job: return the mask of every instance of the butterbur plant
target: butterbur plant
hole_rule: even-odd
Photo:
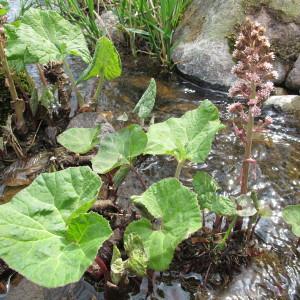
[[[112,233],[109,223],[101,216],[95,213],[87,212],[92,206],[96,200],[102,183],[101,179],[88,167],[75,167],[52,173],[46,173],[37,177],[31,185],[20,192],[9,203],[0,206],[0,255],[10,267],[17,271],[33,282],[42,286],[52,288],[68,284],[79,280],[96,256],[98,250],[104,241],[108,239]]]
[[[248,194],[248,183],[250,164],[254,165],[256,162],[252,155],[253,134],[264,130],[273,120],[269,117],[255,122],[257,117],[261,116],[261,105],[269,96],[273,89],[272,79],[276,78],[277,74],[273,69],[272,62],[274,59],[274,55],[270,48],[270,44],[265,35],[265,30],[262,26],[247,19],[241,29],[240,34],[236,42],[233,56],[238,62],[232,71],[238,78],[229,91],[229,96],[234,98],[238,96],[241,100],[229,106],[228,111],[238,117],[238,122],[233,121],[233,127],[235,134],[239,139],[243,145],[245,150],[240,179],[241,190],[241,194]],[[241,221],[240,223],[238,227],[241,228]]]

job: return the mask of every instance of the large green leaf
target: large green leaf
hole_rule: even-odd
[[[100,143],[99,137],[100,131],[100,126],[93,128],[72,128],[68,129],[61,134],[57,137],[57,141],[63,146],[69,150],[69,151],[80,154],[84,154],[88,152],[93,149],[96,145]]]
[[[115,168],[125,165],[131,165],[134,158],[143,153],[147,143],[147,137],[145,133],[139,125],[131,125],[115,133],[112,133],[104,137],[100,145],[97,155],[93,158],[92,162],[93,170],[100,174],[104,174]]]
[[[88,67],[83,73],[78,80],[78,82],[89,79],[95,77],[102,77],[106,80],[112,80],[120,76],[122,71],[121,62],[119,55],[112,41],[106,37],[101,37],[97,42],[95,52],[92,61]]]
[[[133,112],[138,114],[139,118],[144,119],[149,117],[153,109],[155,103],[156,93],[156,83],[154,79],[152,78],[149,85],[147,89],[142,96],[139,101],[136,105],[133,111]]]
[[[149,258],[149,262],[148,267],[157,271],[166,270],[171,262],[175,250],[179,243],[188,238],[190,234],[200,229],[202,225],[201,221],[200,210],[197,201],[197,195],[184,186],[176,178],[169,178],[160,181],[154,184],[141,195],[132,197],[133,203],[138,207],[147,212],[149,218],[143,218],[128,225],[125,232],[125,241],[130,233],[136,234],[140,237],[144,244],[146,253]]]
[[[163,155],[170,155],[175,157],[179,161],[189,160],[198,163],[205,161],[211,149],[212,143],[216,133],[224,126],[220,123],[218,109],[208,100],[204,100],[197,109],[187,112],[180,118],[171,118],[164,122],[151,125],[147,134],[148,138],[148,143],[144,154]]]
[[[31,8],[23,16],[19,25],[16,29],[15,34],[10,33],[8,36],[8,44],[7,51],[8,59],[11,60],[20,59],[26,55],[26,50],[31,63],[47,63],[50,61],[63,61],[67,55],[72,54],[70,55],[80,56],[87,64],[91,60],[88,48],[84,37],[79,26],[72,24],[66,20],[55,11],[35,9]]]
[[[290,225],[292,226],[292,230],[294,234],[298,237],[300,237],[300,204],[296,204],[298,205],[290,205],[284,208],[283,211],[282,216],[283,214],[283,219]]]
[[[9,2],[5,0],[0,0],[0,17],[4,16],[5,15],[9,12]]]
[[[193,179],[193,183],[194,189],[198,195],[198,199],[201,209],[207,209],[219,215],[223,215],[228,216],[236,215],[236,205],[227,197],[219,195],[216,190],[220,189],[215,181],[210,175],[202,171],[198,171],[195,175]]]
[[[109,224],[102,216],[92,213],[85,213],[95,201],[101,186],[101,179],[88,167],[76,167],[53,173],[46,173],[37,177],[31,185],[20,192],[8,203],[0,206],[0,257],[12,268],[39,285],[51,288],[65,285],[72,282],[78,281],[95,257],[100,246],[112,233]]]
[[[38,59],[38,58],[30,54],[26,46],[27,45],[22,42],[21,42],[17,34],[17,31],[21,24],[21,22],[19,21],[15,21],[4,26],[5,30],[5,34],[7,39],[6,46],[7,59],[11,67],[17,71],[21,71],[24,70],[26,65],[34,63],[39,60]]]

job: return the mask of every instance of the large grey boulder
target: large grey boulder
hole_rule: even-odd
[[[283,84],[286,79],[288,71],[297,58],[296,54],[300,52],[300,4],[299,0],[256,0],[193,0],[186,12],[181,23],[174,36],[174,48],[172,57],[178,68],[181,72],[196,80],[227,88],[232,84],[235,79],[231,73],[231,69],[234,64],[231,55],[235,37],[239,26],[244,21],[247,16],[259,22],[266,27],[268,36],[273,47],[278,57],[276,61],[275,68],[279,73],[279,78],[274,82],[277,84]]]
[[[173,60],[177,65],[178,69],[183,73],[192,77],[197,80],[204,81],[214,85],[223,86],[229,86],[235,81],[235,77],[231,74],[231,70],[234,64],[231,57],[229,46],[226,36],[230,33],[235,24],[242,18],[242,9],[239,4],[234,5],[235,0],[194,0],[191,4],[186,13],[183,21],[176,33],[174,39],[175,48],[173,54]]]
[[[287,78],[286,83],[286,87],[293,90],[300,91],[300,54],[292,69]]]

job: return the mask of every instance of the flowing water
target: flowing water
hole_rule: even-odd
[[[195,285],[203,283],[203,278],[198,274],[165,273],[157,283],[158,299],[295,299],[300,299],[300,269],[299,254],[295,249],[296,239],[281,218],[281,211],[286,205],[300,203],[300,115],[283,113],[272,109],[264,109],[263,114],[272,116],[274,122],[265,136],[257,136],[254,145],[254,156],[257,161],[257,168],[252,172],[251,181],[252,189],[256,190],[262,204],[267,205],[272,209],[272,216],[259,222],[256,231],[256,236],[261,249],[265,250],[262,254],[255,257],[247,267],[242,267],[231,282],[217,289],[211,289],[205,297],[196,294],[194,289],[187,288],[186,282],[191,281]],[[151,77],[157,78],[158,90],[158,96],[154,112],[156,122],[167,119],[172,116],[179,116],[188,110],[196,108],[200,101],[207,98],[214,102],[220,110],[223,122],[229,125],[229,116],[225,110],[228,103],[225,93],[212,90],[198,86],[174,74],[161,73],[161,68],[149,59],[134,60],[130,58],[125,58],[123,76],[119,79],[106,84],[99,106],[115,127],[119,128],[127,124],[122,121],[117,121],[117,117],[127,113],[130,120],[134,119],[131,113],[133,108],[147,86]],[[231,131],[229,127],[217,136],[210,155],[205,164],[187,164],[182,172],[182,181],[187,185],[191,185],[192,177],[198,169],[205,169],[216,178],[224,191],[232,195],[238,194],[240,169],[243,153],[243,149]],[[140,169],[148,185],[162,178],[175,175],[175,163],[172,159],[164,157],[152,157],[143,162]],[[128,179],[119,192],[119,202],[125,204],[130,195],[142,192],[137,181]],[[91,93],[94,81],[90,81],[81,88],[87,95]],[[131,295],[130,299],[146,299],[141,293],[137,295]],[[73,68],[78,70],[82,69],[82,64],[73,63]],[[213,274],[216,283],[221,274]],[[11,295],[6,299],[21,299],[16,296]]]

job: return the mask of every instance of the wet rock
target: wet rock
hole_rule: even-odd
[[[231,28],[241,19],[239,5],[232,5],[236,1],[226,0],[215,1],[203,0],[194,0],[187,11],[182,24],[178,29],[174,38],[177,45],[174,50],[172,58],[181,72],[197,80],[206,82],[218,86],[223,86],[227,87],[234,83],[235,77],[230,73],[234,63],[231,57],[229,45],[226,37],[230,32]]]
[[[52,289],[44,289],[44,297],[40,299],[49,300],[66,300],[70,299],[75,300],[85,300],[89,299],[94,300],[100,300],[105,299],[98,293],[97,293],[93,286],[90,285],[90,284],[83,280],[80,281],[76,283],[67,285],[63,287]]]
[[[106,119],[98,113],[96,112],[85,112],[83,113],[77,114],[70,122],[67,128],[92,128],[98,125],[101,125],[101,137],[103,137],[108,134],[114,132],[114,129],[110,123],[108,123]]]
[[[43,288],[31,282],[24,278],[16,287],[12,287],[9,292],[5,300],[21,300],[19,299],[26,300],[43,300],[45,299],[43,293]]]
[[[265,107],[269,106],[273,106],[278,107],[282,110],[287,112],[291,112],[300,111],[300,96],[296,95],[285,95],[283,96],[271,96],[264,104]]]
[[[174,49],[172,58],[181,72],[190,77],[199,81],[203,81],[214,85],[228,88],[235,79],[231,73],[231,69],[234,64],[231,54],[239,25],[244,21],[247,16],[260,23],[266,27],[267,31],[266,33],[279,59],[276,63],[275,67],[279,73],[279,77],[275,84],[282,84],[286,77],[288,70],[296,59],[300,49],[300,5],[298,5],[292,0],[288,0],[284,2],[277,0],[264,1],[228,0],[194,0],[189,7],[185,14],[182,22],[175,33],[174,40]]]
[[[273,81],[275,85],[280,85],[284,83],[286,79],[288,73],[289,67],[288,65],[278,60],[277,59],[274,63],[274,70],[277,71],[278,75],[279,76],[275,79]]]
[[[275,96],[279,96],[288,95],[288,92],[285,88],[281,87],[275,87],[273,92]]]
[[[107,32],[111,39],[116,43],[120,43],[124,42],[124,38],[123,34],[118,27],[119,23],[118,18],[114,12],[110,11],[107,11],[102,14],[98,20],[98,25],[103,32]]]
[[[293,67],[293,68],[291,71],[288,75],[286,82],[286,87],[293,90],[300,91],[300,54],[299,56]]]

